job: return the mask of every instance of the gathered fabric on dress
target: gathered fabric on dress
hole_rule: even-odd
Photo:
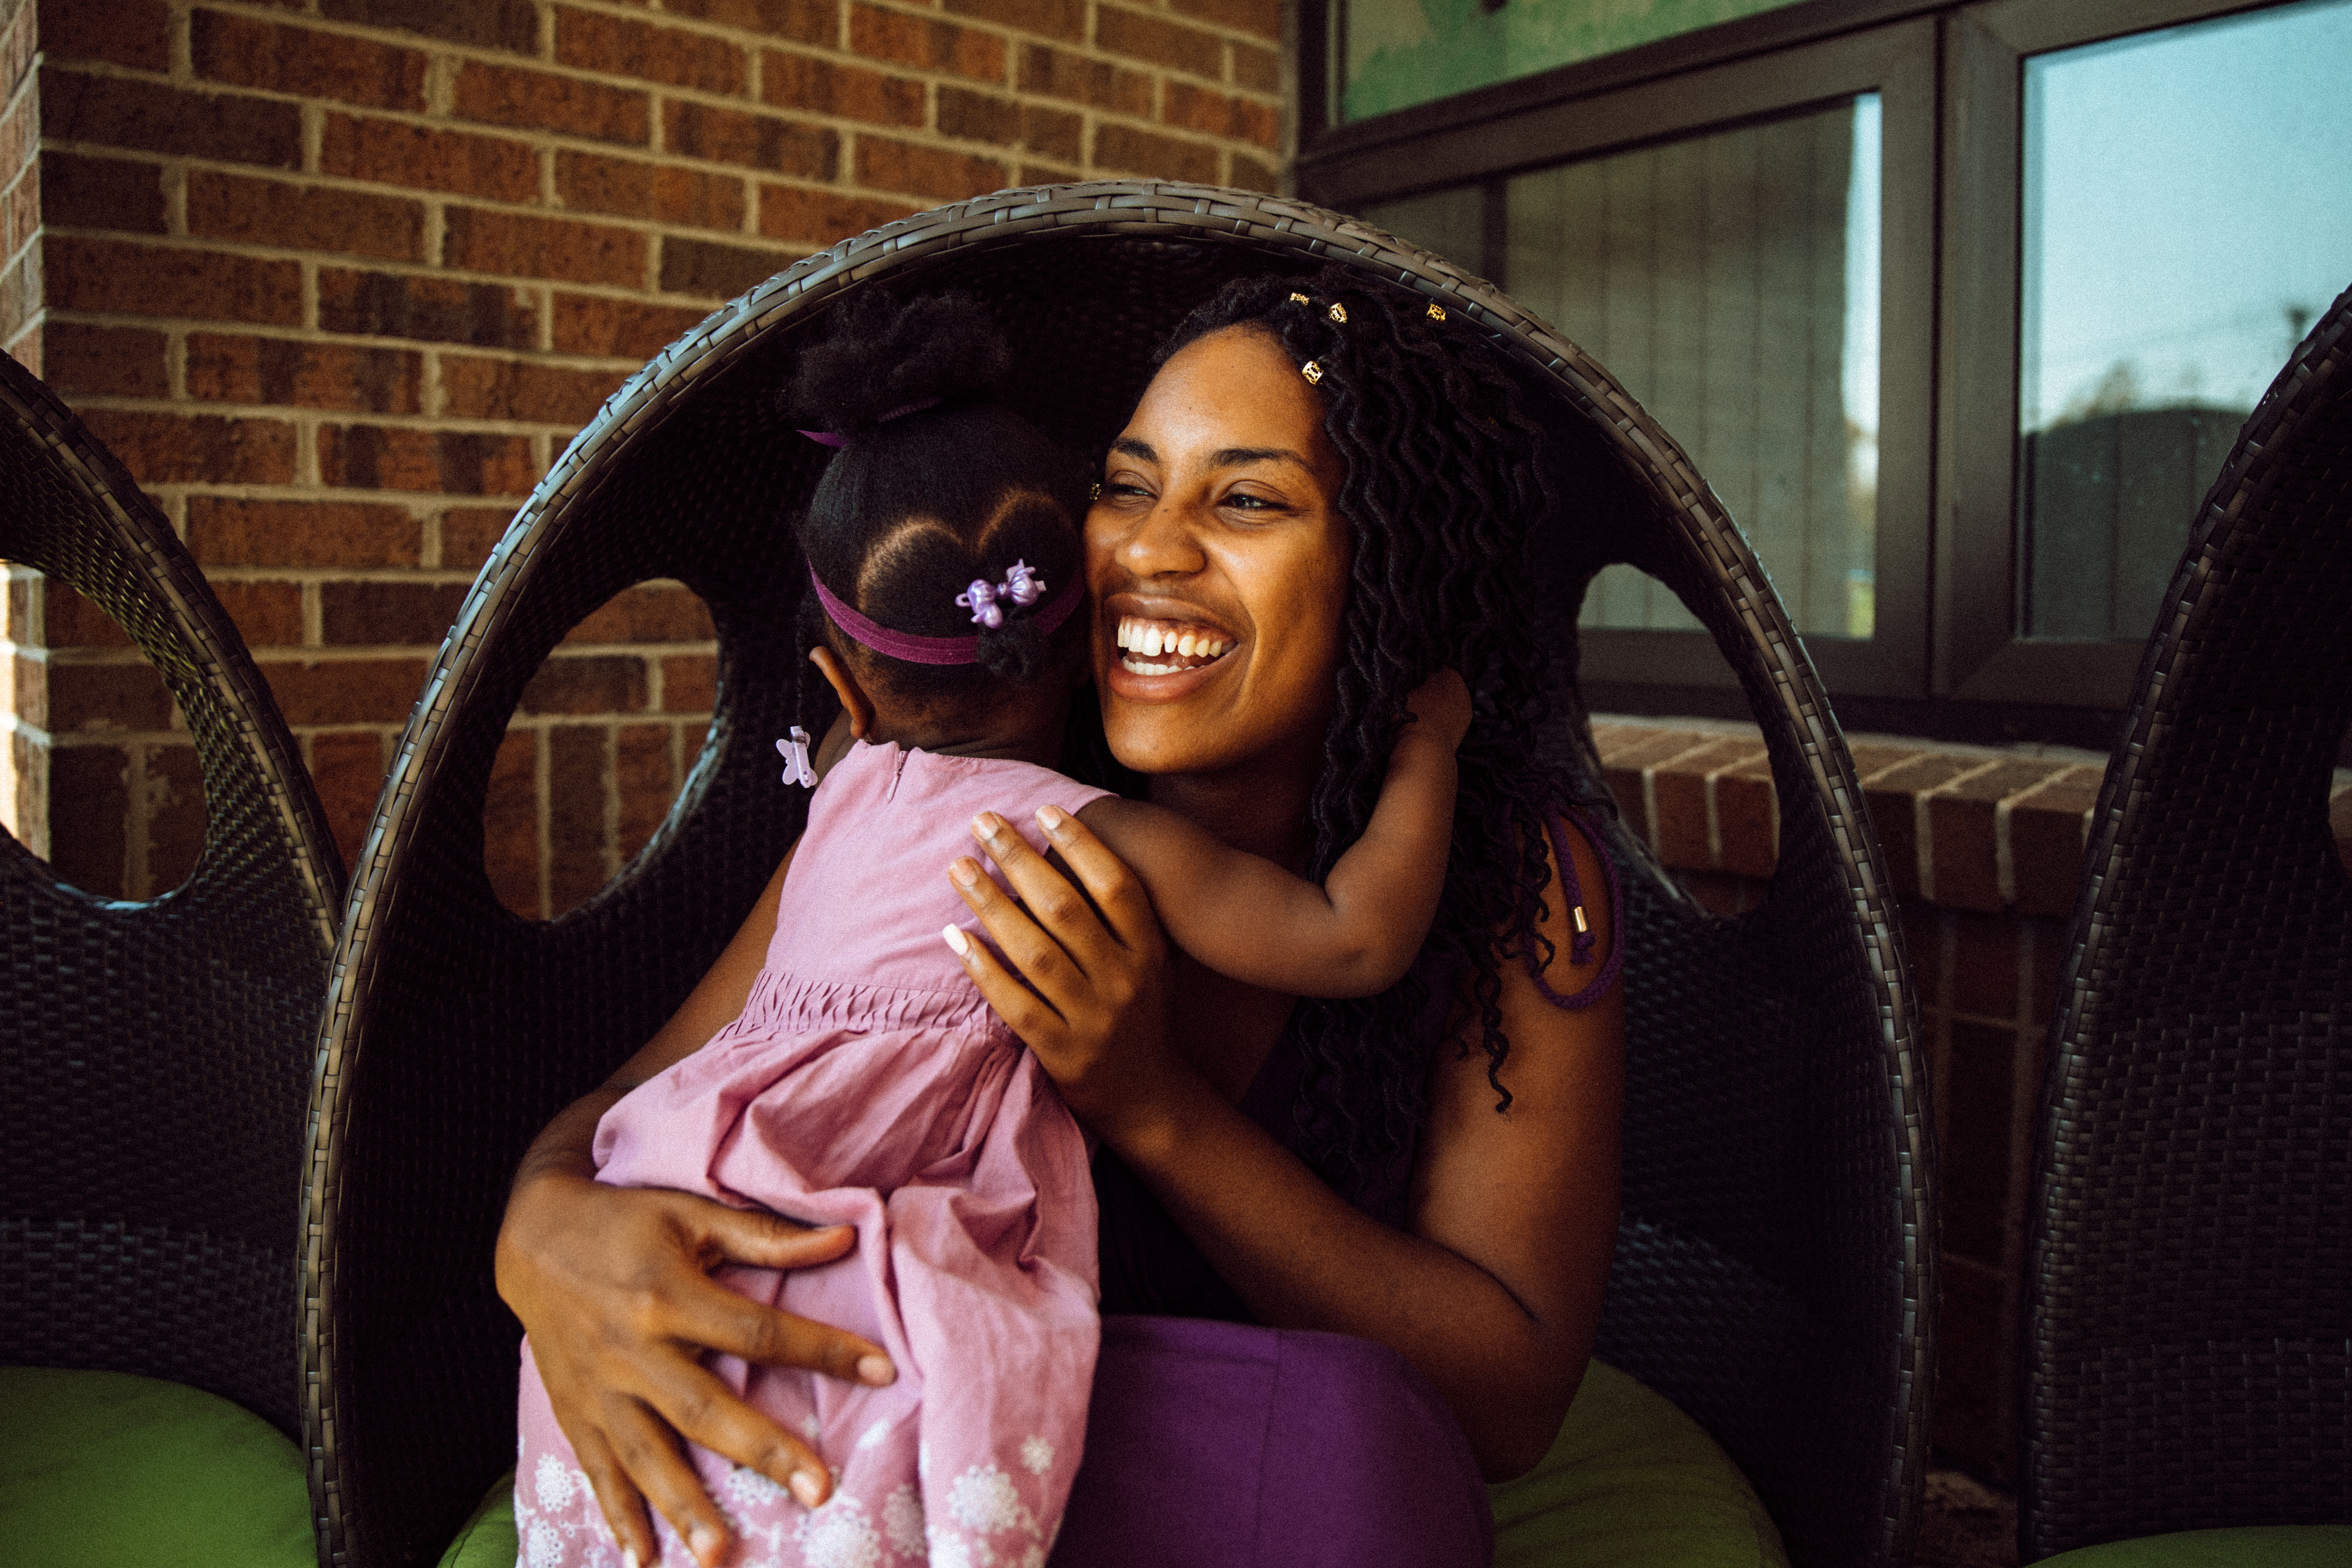
[[[940,935],[950,922],[982,939],[945,872],[956,855],[976,852],[967,826],[976,812],[993,809],[1035,842],[1034,812],[1049,803],[1073,814],[1104,794],[1030,764],[857,743],[819,787],[783,887],[776,934],[741,1015],[702,1048],[634,1090],[604,1116],[593,1144],[600,1182],[672,1188],[816,1225],[855,1226],[857,1247],[836,1263],[791,1272],[726,1266],[714,1278],[753,1300],[863,1335],[886,1349],[899,1375],[883,1389],[713,1355],[711,1368],[751,1403],[811,1440],[836,1477],[834,1498],[811,1512],[762,1476],[692,1446],[688,1457],[737,1531],[731,1563],[746,1568],[980,1568],[1042,1564],[1055,1537],[1082,1452],[1099,1341],[1097,1214],[1085,1138],[1037,1062],[980,996]],[[529,1568],[619,1568],[619,1552],[553,1416],[525,1342],[516,1500],[520,1562]],[[685,1568],[692,1555],[657,1517],[664,1563]]]

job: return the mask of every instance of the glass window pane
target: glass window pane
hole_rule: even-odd
[[[1355,215],[1412,244],[1432,250],[1476,277],[1485,275],[1483,194],[1479,186],[1470,184],[1362,206]]]
[[[1336,120],[1359,120],[1780,7],[1797,0],[1329,0],[1338,91],[1332,108]]]
[[[1689,452],[1753,543],[1801,632],[1811,637],[1867,638],[1873,634],[1879,366],[1881,104],[1877,94],[1863,94],[1825,110],[1589,160],[1511,180],[1507,187],[1507,289],[1606,365]],[[1690,628],[1697,624],[1664,586],[1622,565],[1601,573],[1585,604],[1586,626]]]
[[[2021,623],[2032,637],[2138,640],[2147,637],[2198,507],[2253,405],[2310,323],[2352,278],[2352,125],[2341,84],[2352,79],[2352,0],[2305,2],[2034,58],[2024,62],[2020,417]]]

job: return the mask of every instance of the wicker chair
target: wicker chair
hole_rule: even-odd
[[[2352,1048],[2340,1018],[2352,1003],[2352,889],[2329,826],[2330,774],[2352,716],[2352,291],[2347,291],[2299,347],[2251,418],[2199,516],[2140,668],[2137,696],[2099,795],[2053,1032],[2031,1242],[2021,1535],[2024,1561],[2106,1541],[2230,1525],[2352,1522]]]
[[[43,570],[97,603],[139,644],[171,689],[200,757],[208,823],[198,868],[184,887],[143,904],[102,900],[65,884],[16,839],[0,835],[0,954],[13,1001],[0,1016],[0,1363],[131,1372],[193,1385],[231,1400],[298,1436],[297,1227],[310,1070],[343,883],[341,861],[292,739],[236,630],[167,522],[117,462],[37,378],[0,355],[0,557]]]
[[[1108,183],[1003,192],[898,222],[811,258],[714,314],[622,389],[540,487],[480,576],[412,720],[362,858],[324,1039],[313,1267],[316,1500],[337,1562],[408,1563],[438,1548],[512,1455],[516,1326],[494,1297],[488,1261],[510,1168],[530,1135],[656,1028],[716,954],[801,825],[801,796],[776,788],[771,740],[788,725],[790,630],[803,580],[786,522],[809,494],[821,453],[762,437],[755,404],[845,294],[875,279],[964,289],[991,302],[1025,353],[1015,394],[1047,429],[1099,450],[1116,432],[1148,377],[1151,346],[1226,278],[1340,261],[1426,295],[1518,356],[1528,385],[1558,406],[1559,457],[1610,526],[1562,531],[1550,584],[1565,714],[1549,740],[1551,760],[1596,798],[1602,794],[1574,682],[1574,610],[1594,569],[1628,556],[1667,578],[1706,621],[1746,684],[1769,735],[1784,816],[1781,869],[1764,909],[1736,921],[1700,910],[1622,829],[1612,845],[1627,866],[1632,1049],[1623,1222],[1602,1351],[1706,1423],[1753,1479],[1807,1568],[1906,1562],[1923,1482],[1936,1280],[1923,1079],[1894,908],[1845,751],[1812,670],[1745,542],[1675,446],[1596,364],[1487,285],[1362,224],[1293,201],[1188,184]],[[503,913],[483,872],[481,810],[493,752],[522,685],[567,628],[634,581],[676,575],[709,601],[723,651],[712,738],[664,830],[601,895],[548,925]]]

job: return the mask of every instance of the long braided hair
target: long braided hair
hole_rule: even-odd
[[[1550,877],[1544,817],[1560,804],[1559,785],[1535,764],[1536,731],[1549,715],[1549,662],[1536,637],[1528,565],[1532,533],[1554,503],[1538,453],[1541,433],[1503,358],[1465,321],[1447,321],[1423,298],[1332,266],[1306,280],[1264,277],[1233,281],[1186,319],[1160,352],[1159,363],[1203,335],[1234,326],[1266,334],[1310,379],[1324,404],[1324,430],[1346,469],[1336,504],[1352,530],[1352,577],[1337,679],[1338,701],[1311,805],[1314,876],[1320,879],[1369,823],[1412,690],[1440,667],[1458,669],[1473,692],[1474,721],[1458,753],[1460,781],[1444,889],[1422,964],[1389,992],[1367,999],[1301,1001],[1292,1022],[1307,1067],[1296,1111],[1314,1164],[1334,1184],[1402,1202],[1403,1168],[1426,1110],[1432,976],[1451,986],[1465,975],[1499,1112],[1511,1102],[1499,1074],[1510,1048],[1501,1020],[1501,966],[1507,962],[1550,963],[1553,946],[1535,929]]]

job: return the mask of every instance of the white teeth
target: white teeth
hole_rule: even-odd
[[[1179,636],[1176,650],[1180,655],[1189,657],[1194,654],[1200,639],[1192,632],[1187,631]]]
[[[1235,645],[1233,640],[1207,631],[1164,625],[1138,617],[1122,616],[1116,627],[1117,645],[1128,655],[1127,667],[1142,673],[1172,673],[1182,666],[1142,663],[1164,655],[1183,658],[1219,658]]]

